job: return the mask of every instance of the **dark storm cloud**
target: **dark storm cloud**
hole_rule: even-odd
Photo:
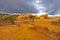
[[[37,13],[38,11],[33,4],[33,1],[37,1],[35,0],[0,0],[0,12],[4,12],[15,13]],[[42,0],[44,5],[47,9],[46,8],[46,12],[48,12],[48,14],[55,15],[56,14],[60,14],[60,0]]]
[[[38,12],[34,6],[33,4],[33,0],[0,0],[0,12],[4,12],[15,13],[37,13]]]
[[[43,0],[43,3],[47,9],[46,12],[50,12],[48,13],[52,15],[59,14],[60,12],[60,0]]]

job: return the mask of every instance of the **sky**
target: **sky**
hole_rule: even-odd
[[[0,12],[15,13],[38,13],[40,11],[36,8],[39,8],[35,6],[37,5],[34,4],[36,0],[0,0]],[[50,15],[59,15],[60,13],[60,0],[38,0],[43,2],[41,3],[45,6],[43,7],[46,7],[45,12],[46,12]]]

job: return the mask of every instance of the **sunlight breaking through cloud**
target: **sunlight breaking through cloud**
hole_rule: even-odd
[[[42,2],[44,1],[41,0],[37,0],[35,1],[36,9],[39,11],[36,15],[40,16],[42,14],[46,14],[45,9],[46,11],[46,9]]]

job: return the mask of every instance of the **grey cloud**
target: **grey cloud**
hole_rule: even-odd
[[[32,0],[0,0],[0,12],[4,12],[15,13],[37,13],[38,12],[34,6],[32,2],[34,1]]]
[[[13,13],[37,13],[38,11],[33,4],[34,1],[37,1],[35,0],[0,0],[0,12],[4,12]],[[57,12],[60,11],[60,0],[41,0],[43,1],[43,5],[47,8],[46,11],[47,12],[49,13],[47,14],[53,15],[60,14],[60,13]]]
[[[50,15],[54,15],[58,13],[59,10],[60,12],[60,0],[43,0],[43,3],[47,9],[46,11],[47,13],[48,11]],[[52,12],[49,12],[50,10]]]

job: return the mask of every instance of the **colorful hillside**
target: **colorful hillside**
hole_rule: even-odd
[[[39,17],[35,15],[27,14],[14,15],[10,15],[4,14],[6,15],[0,14],[0,40],[60,40],[60,18],[58,17],[48,17],[48,15],[46,14],[39,16]]]

